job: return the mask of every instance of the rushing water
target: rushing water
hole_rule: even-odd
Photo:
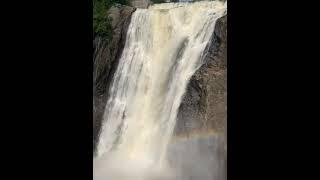
[[[216,20],[226,12],[226,4],[216,1],[209,2],[183,3],[167,3],[154,5],[146,9],[137,9],[132,16],[131,22],[128,29],[126,43],[116,71],[114,77],[104,115],[104,121],[99,139],[97,156],[94,161],[94,179],[113,180],[126,180],[175,179],[174,174],[167,166],[166,155],[168,145],[174,129],[178,109],[189,79],[201,64],[204,53],[213,33]]]

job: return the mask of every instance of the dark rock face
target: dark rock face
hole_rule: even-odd
[[[108,13],[112,20],[112,26],[113,30],[112,39],[109,43],[100,37],[95,37],[93,44],[94,51],[93,58],[93,150],[94,152],[97,142],[98,136],[101,126],[102,119],[104,110],[107,100],[108,96],[107,91],[109,86],[112,79],[112,76],[117,66],[118,60],[122,52],[125,42],[127,30],[130,23],[132,13],[135,11],[135,8],[127,6],[118,5],[111,8]]]
[[[188,135],[194,132],[205,131],[213,131],[217,133],[214,157],[216,157],[215,162],[218,161],[218,166],[215,166],[215,179],[219,180],[223,180],[227,179],[227,124],[227,16],[224,16],[217,21],[212,39],[211,45],[208,48],[208,52],[205,56],[203,64],[192,77],[189,82],[186,93],[180,106],[175,129],[175,135]]]
[[[205,56],[203,64],[190,79],[187,90],[179,109],[178,118],[175,130],[175,134],[187,134],[193,131],[214,131],[218,133],[225,133],[226,129],[227,101],[227,16],[224,16],[217,20],[211,44],[208,48],[208,52]]]

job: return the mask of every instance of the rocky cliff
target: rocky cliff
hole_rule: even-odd
[[[227,16],[223,16],[217,21],[211,43],[208,47],[208,51],[205,56],[203,64],[190,79],[185,95],[179,109],[177,123],[175,129],[175,136],[191,136],[194,134],[202,134],[215,133],[215,148],[214,155],[215,159],[218,163],[216,172],[215,173],[215,179],[219,180],[223,180],[227,179],[227,119]],[[214,142],[214,140],[210,140],[210,142]]]
[[[208,48],[207,54],[205,56],[203,64],[192,77],[189,82],[186,93],[180,106],[177,123],[175,131],[176,135],[183,134],[187,134],[194,131],[208,131],[218,133],[222,133],[226,131],[227,99],[227,16],[223,16],[222,18],[218,19],[213,33],[212,40]]]

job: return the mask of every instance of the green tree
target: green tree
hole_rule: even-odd
[[[108,16],[107,13],[108,9],[113,5],[116,4],[116,3],[125,5],[128,4],[128,0],[93,0],[93,31],[95,35],[97,35],[106,39],[110,39],[112,35],[111,20]]]

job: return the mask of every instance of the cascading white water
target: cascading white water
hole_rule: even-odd
[[[167,3],[154,5],[146,9],[137,9],[132,16],[131,22],[128,29],[126,43],[113,80],[108,101],[106,106],[102,128],[97,149],[97,156],[94,161],[94,178],[99,179],[107,178],[116,179],[127,179],[140,180],[151,179],[146,173],[155,172],[159,169],[165,168],[165,161],[166,149],[174,129],[177,112],[189,79],[200,65],[205,50],[213,33],[216,20],[226,12],[226,4],[218,1],[209,2],[183,3]]]

